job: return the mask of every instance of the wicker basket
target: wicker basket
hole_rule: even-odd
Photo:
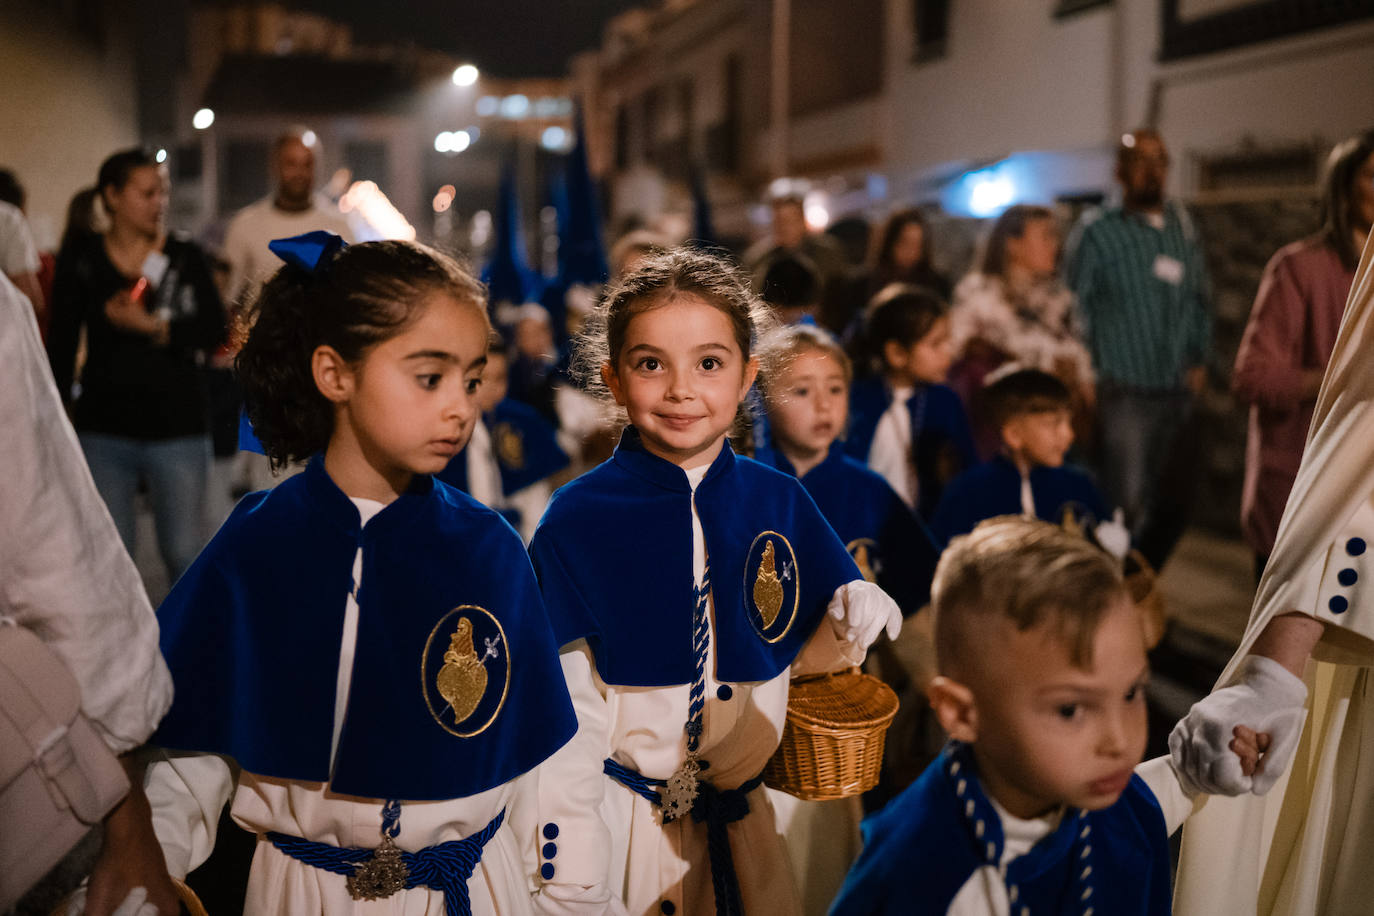
[[[898,709],[897,695],[885,683],[854,668],[847,671],[792,679],[782,742],[764,769],[764,781],[769,786],[804,800],[829,800],[855,796],[873,788],[878,783],[886,731]]]
[[[187,912],[192,916],[209,916],[202,902],[192,889],[182,881],[173,877],[172,882]],[[70,907],[71,897],[64,899],[52,912],[51,916],[65,916]]]
[[[1157,573],[1139,550],[1132,550],[1128,555],[1126,565],[1125,584],[1132,600],[1141,611],[1144,625],[1147,649],[1153,649],[1162,639],[1168,619],[1167,609],[1162,591],[1159,587]]]

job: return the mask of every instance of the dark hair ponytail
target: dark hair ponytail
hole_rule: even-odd
[[[472,305],[485,316],[485,288],[450,257],[415,242],[383,241],[350,245],[312,274],[290,265],[280,268],[262,289],[244,319],[252,326],[235,362],[249,420],[274,468],[305,459],[323,450],[333,433],[334,408],[315,385],[311,363],[315,349],[329,345],[351,364],[361,359],[369,348],[395,335],[414,318],[428,296],[442,294]]]

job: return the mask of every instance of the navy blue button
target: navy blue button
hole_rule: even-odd
[[[551,840],[556,839],[559,834],[559,827],[554,823],[547,823],[543,829],[543,835],[546,839]]]
[[[718,699],[723,701],[727,701],[731,699],[733,695],[733,689],[728,685],[721,684],[716,691]]]
[[[1329,607],[1332,613],[1338,614],[1346,612],[1348,608],[1348,600],[1342,596],[1335,596],[1330,599],[1329,603]]]
[[[1365,552],[1366,546],[1366,542],[1361,538],[1356,537],[1348,540],[1346,546],[1347,553],[1352,556],[1360,556]]]
[[[546,863],[540,868],[540,873],[544,880],[551,880],[555,873],[555,867],[550,863]]]
[[[1339,583],[1343,586],[1352,586],[1358,581],[1358,574],[1356,570],[1352,568],[1341,569],[1337,577]]]
[[[555,843],[549,842],[542,847],[542,853],[544,858],[551,859],[555,857],[557,853],[557,847]]]
[[[669,900],[663,900],[660,905],[660,911],[667,916],[672,916],[675,912],[675,906],[673,902]]]

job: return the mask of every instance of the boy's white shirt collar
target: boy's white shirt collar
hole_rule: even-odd
[[[1063,806],[1041,817],[1030,819],[1023,819],[1013,816],[989,794],[987,798],[1000,819],[1004,838],[1002,855],[999,865],[1006,866],[1015,859],[1026,854],[1041,840],[1052,833],[1059,825],[1065,810]]]

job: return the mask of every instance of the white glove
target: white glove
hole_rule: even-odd
[[[125,898],[113,912],[111,916],[159,916],[159,910],[147,901],[147,890],[140,885],[131,889]],[[85,880],[67,899],[63,906],[63,916],[82,916],[85,912],[88,886]]]
[[[1298,743],[1306,713],[1307,688],[1303,682],[1273,659],[1253,654],[1245,656],[1231,686],[1219,689],[1197,703],[1174,728],[1169,739],[1170,753],[1180,777],[1188,788],[1212,794],[1234,796],[1249,791],[1263,796],[1290,764]],[[1271,742],[1262,759],[1261,769],[1252,776],[1243,775],[1239,756],[1229,748],[1236,725],[1243,725],[1270,736]]]
[[[1100,522],[1093,531],[1097,542],[1104,550],[1119,560],[1124,559],[1130,550],[1131,544],[1131,538],[1129,530],[1125,524],[1123,509],[1117,507],[1111,520]]]
[[[878,585],[862,580],[855,580],[837,589],[828,607],[828,611],[834,631],[841,640],[866,650],[885,629],[890,639],[895,639],[900,631],[903,618],[899,606]]]

